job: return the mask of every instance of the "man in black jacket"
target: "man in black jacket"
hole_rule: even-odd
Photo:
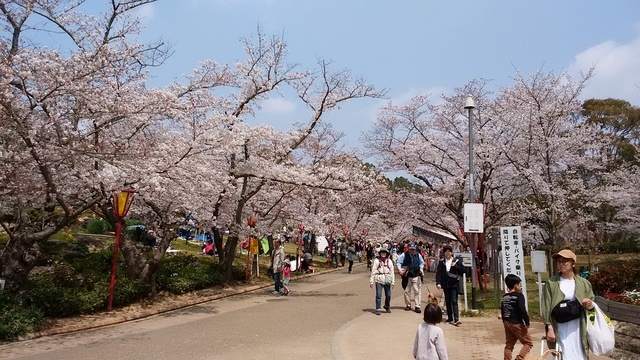
[[[446,323],[456,325],[460,325],[458,303],[458,288],[461,277],[465,270],[465,268],[461,260],[457,258],[453,258],[453,250],[451,246],[443,246],[444,258],[439,261],[436,273],[436,282],[437,288],[442,290],[444,293],[447,312],[447,318]]]

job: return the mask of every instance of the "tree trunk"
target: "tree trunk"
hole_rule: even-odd
[[[237,245],[239,241],[239,237],[234,233],[231,235],[229,235],[227,241],[224,246],[224,261],[221,261],[219,266],[221,274],[222,274],[226,282],[232,281],[232,271],[233,263],[235,256]]]
[[[37,260],[40,254],[39,246],[35,238],[30,238],[18,237],[10,240],[3,251],[0,257],[0,276],[6,280],[5,287],[8,291],[15,292],[24,289],[30,272],[35,266]]]
[[[157,246],[153,251],[153,256],[149,259],[142,250],[126,235],[122,236],[120,243],[120,248],[123,256],[128,278],[135,279],[148,283],[150,287],[150,297],[155,296],[157,291],[156,286],[156,281],[161,262],[171,241],[177,234],[173,233],[167,234],[157,242]]]

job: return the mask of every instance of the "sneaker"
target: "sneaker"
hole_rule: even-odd
[[[273,291],[272,294],[275,295],[279,294],[281,292],[277,291]]]
[[[461,324],[461,321],[457,320],[454,322],[453,321],[453,325],[458,326]]]
[[[376,315],[380,315],[382,310],[383,309],[376,309],[375,314]]]
[[[416,307],[415,310],[415,312],[419,314],[420,312],[421,314],[421,310],[420,307]]]
[[[405,308],[405,311],[411,311],[411,306],[407,305]]]
[[[448,320],[446,320],[445,323],[448,324],[454,324],[454,321],[450,319]]]
[[[391,313],[390,308],[389,307],[385,307],[386,314],[387,313]]]

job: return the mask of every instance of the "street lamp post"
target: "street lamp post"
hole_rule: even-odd
[[[116,237],[113,251],[114,255],[112,265],[110,288],[108,303],[108,311],[112,310],[113,299],[114,295],[118,254],[120,243],[121,228],[124,216],[126,216],[133,201],[134,196],[133,191],[128,190],[124,190],[113,196],[113,210],[117,221],[116,224]]]
[[[467,96],[464,103],[464,108],[468,110],[468,121],[469,143],[469,203],[475,203],[474,194],[474,183],[473,150],[473,110],[475,106],[474,100],[471,96]],[[472,309],[476,309],[476,272],[475,259],[476,253],[475,234],[470,232],[470,243],[472,255]]]

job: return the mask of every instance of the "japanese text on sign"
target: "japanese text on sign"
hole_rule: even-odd
[[[524,256],[522,242],[521,226],[514,226],[512,227],[500,227],[500,233],[502,248],[502,255],[503,277],[509,274],[513,274],[519,277],[522,281],[522,292],[525,298],[525,302],[528,309],[527,293],[525,277]]]

